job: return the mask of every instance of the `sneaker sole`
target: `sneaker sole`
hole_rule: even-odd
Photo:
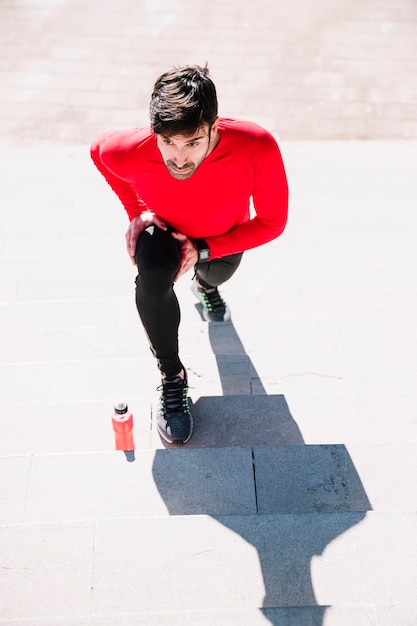
[[[226,306],[225,313],[223,317],[223,320],[213,320],[209,318],[207,311],[206,311],[203,306],[203,316],[205,320],[206,321],[210,323],[221,323],[225,322],[230,321],[231,317],[229,308]]]

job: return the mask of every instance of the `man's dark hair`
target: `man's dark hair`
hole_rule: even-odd
[[[218,109],[217,96],[215,86],[209,75],[208,66],[203,67],[192,65],[172,69],[161,75],[155,83],[150,104],[150,114],[151,128],[155,133],[169,136],[178,135],[192,136],[204,124],[208,124],[210,128],[216,120]]]

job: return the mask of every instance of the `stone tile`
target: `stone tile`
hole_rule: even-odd
[[[24,456],[14,457],[10,456],[0,457],[0,482],[2,486],[0,493],[0,524],[15,524],[23,522],[31,464],[32,460],[30,456]]]
[[[10,405],[2,408],[2,423],[3,435],[0,441],[0,454],[7,455],[49,454],[52,450],[55,454],[90,452],[109,452],[114,450],[115,442],[111,418],[116,397],[107,401],[44,403],[37,405],[16,406]],[[134,418],[134,441],[137,449],[148,449],[150,445],[151,413],[149,400],[141,397],[125,397]]]
[[[394,443],[415,443],[417,432],[417,422],[415,418],[417,406],[417,396],[411,391],[408,393],[391,394],[375,390],[374,393],[364,393],[360,395],[358,404],[359,420],[364,426],[369,428],[368,432],[374,431],[375,435],[375,442],[387,444]],[[357,425],[357,432],[359,433],[360,424]]]
[[[187,444],[187,448],[198,448],[238,446],[245,448],[249,448],[253,446],[286,444],[303,444],[303,439],[298,426],[290,413],[284,396],[275,395],[242,395],[235,394],[220,396],[200,396],[196,401],[191,403],[191,408],[195,424],[192,440]]]
[[[91,583],[94,542],[94,522],[79,522],[70,524],[54,524],[27,526],[1,526],[0,537],[2,560],[2,567],[0,571],[0,582],[2,593],[0,619],[48,617],[52,618],[57,615],[67,615],[73,613],[88,613],[90,606]]]
[[[417,509],[417,485],[412,481],[407,480],[406,477],[417,476],[417,452],[416,445],[408,443],[400,445],[389,444],[385,445],[348,445],[347,449],[353,465],[362,483],[366,488],[366,492],[374,510],[408,511]]]
[[[93,612],[101,613],[119,611],[122,606],[126,612],[141,611],[178,611],[184,608],[183,589],[185,580],[195,610],[207,610],[215,607],[219,610],[231,607],[245,608],[262,605],[264,591],[257,551],[231,530],[226,528],[214,518],[204,516],[119,520],[102,520],[98,526],[93,585]],[[169,594],[160,594],[160,588],[170,588]],[[116,585],[119,594],[112,593]],[[131,580],[135,581],[133,594]]]
[[[289,409],[301,432],[305,444],[337,443],[352,444],[417,444],[417,424],[415,418],[417,407],[417,396],[413,393],[402,394],[379,392],[371,393],[354,391],[350,393],[300,393],[294,390],[285,394]]]
[[[336,538],[324,551],[313,558],[311,566],[311,572],[318,604],[345,605],[378,604],[387,606],[397,604],[415,604],[416,573],[415,562],[417,555],[417,521],[415,512],[384,513],[380,512],[368,512],[362,523],[353,527],[344,535]]]
[[[376,611],[378,620],[378,626],[389,626],[394,623],[400,624],[403,626],[413,626],[417,621],[417,604],[407,604],[409,605],[386,606],[376,607]]]
[[[397,604],[414,602],[415,576],[414,560],[416,548],[415,517],[413,513],[396,514],[348,513],[271,516],[239,516],[158,518],[151,520],[136,519],[99,522],[95,565],[93,610],[104,612],[113,610],[117,601],[126,611],[151,610],[157,602],[159,610],[177,610],[181,605],[181,594],[178,587],[186,579],[195,609],[224,608],[258,606],[270,607],[283,606],[363,606],[397,599]],[[156,559],[155,554],[161,547],[161,537],[167,537],[167,532],[176,539],[163,554],[163,561]],[[169,585],[172,592],[169,598],[161,596],[157,582]],[[396,568],[391,567],[392,549],[401,555]],[[111,592],[117,579],[120,586],[120,596],[116,599]],[[135,593],[131,594],[129,582],[135,580]],[[202,580],[211,579],[211,585],[202,584]]]
[[[362,483],[357,470],[345,446],[286,446],[254,448],[254,459],[258,510],[260,514],[277,513],[328,512],[347,511],[367,511],[373,508],[366,492],[366,483]]]
[[[63,329],[78,328],[81,332],[97,328],[109,326],[120,328],[126,325],[134,327],[139,325],[136,308],[130,298],[115,298],[109,297],[104,299],[45,300],[38,300],[22,302],[17,302],[12,299],[3,303],[1,313],[0,322],[2,330],[12,330],[23,332],[27,329]],[[138,334],[141,335],[140,328]]]
[[[190,449],[165,451],[157,450],[154,455],[152,470],[153,479],[162,499],[171,515],[194,514],[249,514],[255,512],[256,508],[251,450],[247,449],[225,448],[192,450]]]
[[[127,463],[122,452],[114,453],[36,456],[33,460],[33,464],[27,499],[25,522],[29,523],[50,521],[92,519],[107,517],[124,517],[132,515],[143,515],[146,511],[159,515],[166,515],[167,509],[153,485],[152,474],[152,458],[145,454],[135,454],[136,458],[135,463]]]
[[[248,514],[256,511],[251,450],[223,448],[209,450],[179,450],[136,451],[134,462],[128,463],[122,453],[78,454],[34,456],[26,500],[25,522],[36,522],[137,516],[195,514]]]
[[[153,389],[155,385],[155,373],[153,369],[149,372],[150,357],[144,359],[145,369],[140,363],[140,359],[110,359],[85,361],[81,359],[77,361],[35,362],[0,365],[0,377],[3,387],[3,401],[6,406],[44,404],[58,404],[67,402],[100,401],[112,402],[119,397],[139,397],[144,389]]]
[[[187,610],[179,612],[162,611],[137,613],[128,615],[122,614],[117,615],[118,626],[172,626],[175,622],[175,626],[266,626],[270,624],[279,624],[279,626],[323,626],[349,626],[353,624],[357,626],[380,626],[376,619],[376,611],[374,607],[326,607],[312,606],[310,607],[248,608],[244,609],[224,609],[220,611],[212,610],[199,611]],[[68,618],[36,619],[36,626],[113,626],[115,617],[111,615],[95,615],[75,616]],[[35,620],[0,620],[1,626],[34,626]],[[409,622],[410,626],[415,622]]]
[[[44,339],[43,352],[44,359],[49,361],[60,360],[88,359],[129,358],[137,358],[143,355],[147,355],[149,349],[148,342],[138,320],[136,324],[129,327],[123,326],[94,328],[48,329]]]

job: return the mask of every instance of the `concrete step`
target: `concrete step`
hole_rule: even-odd
[[[123,613],[102,614],[94,615],[90,614],[67,617],[55,616],[51,618],[38,618],[4,620],[0,619],[0,626],[116,626],[184,626],[266,626],[270,625],[277,626],[394,626],[414,626],[417,622],[417,605],[392,606],[369,605],[357,607],[350,606],[346,607],[339,606],[283,607],[236,609],[217,611],[213,610],[201,611],[186,610],[179,612],[165,612],[159,611],[127,614]]]
[[[246,447],[180,449],[172,450],[136,450],[134,462],[128,462],[123,452],[6,456],[0,457],[0,475],[3,488],[0,494],[0,524],[40,523],[120,517],[183,515],[189,514],[230,515],[360,511],[379,510],[404,511],[417,510],[417,450],[415,445],[380,446],[308,445]]]
[[[261,515],[209,515],[107,519],[59,523],[0,526],[1,555],[0,586],[2,590],[1,619],[64,616],[77,618],[84,615],[134,614],[151,612],[217,611],[219,615],[228,610],[252,611],[261,607],[367,607],[374,605],[390,606],[415,604],[417,583],[417,512],[350,512]],[[320,609],[315,608],[315,615],[295,624],[321,624]],[[387,618],[385,624],[416,623]],[[367,623],[362,620],[350,624]]]
[[[137,362],[123,368],[124,378],[120,373],[120,361],[106,367],[102,364],[77,362],[65,367],[51,363],[47,367],[25,366],[13,373],[11,365],[3,367],[9,371],[4,378],[3,395],[10,394],[11,403],[2,405],[0,455],[22,455],[58,453],[109,452],[114,449],[114,437],[111,424],[111,415],[117,386],[121,396],[126,398],[134,417],[134,439],[138,449],[159,449],[163,447],[151,419],[151,393],[145,394],[145,387],[138,390],[136,366]],[[191,389],[192,409],[195,421],[194,434],[186,448],[217,447],[250,447],[303,444],[390,445],[417,444],[417,423],[416,419],[417,393],[408,394],[370,393],[357,394],[339,393],[294,393],[270,395],[203,395],[192,397],[197,389]],[[91,393],[100,391],[97,386],[108,385],[107,395],[100,400],[58,401],[58,395],[70,395],[78,383]],[[32,387],[45,394],[52,388],[47,402],[19,404],[28,390],[18,391],[23,369]],[[145,384],[150,392],[157,386],[158,380],[153,370]],[[190,373],[190,383],[196,387],[195,375]],[[50,376],[54,376],[54,384],[50,385]],[[119,387],[115,382],[115,377],[121,382]]]

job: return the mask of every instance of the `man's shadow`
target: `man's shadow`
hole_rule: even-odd
[[[326,607],[318,607],[310,574],[312,557],[321,554],[331,541],[361,521],[372,507],[345,445],[306,445],[283,395],[267,395],[262,383],[236,332],[232,322],[208,324],[209,337],[216,360],[222,386],[223,396],[200,397],[191,409],[196,422],[193,437],[186,447],[168,456],[165,450],[156,451],[153,466],[154,480],[171,515],[208,514],[256,548],[261,566],[265,591],[262,613],[272,624],[281,624],[283,616],[275,607],[298,607],[288,609],[289,623],[322,626]],[[222,489],[213,488],[213,472],[207,471],[207,460],[202,459],[208,447],[217,448],[211,452],[223,456],[225,472],[221,475]],[[252,473],[250,483],[243,478],[242,459],[233,462],[233,453],[251,455]],[[228,481],[226,492],[237,494],[229,499],[225,495],[224,480]],[[314,607],[313,614],[304,607]],[[198,466],[205,466],[199,474]],[[239,485],[242,492],[239,499]]]

